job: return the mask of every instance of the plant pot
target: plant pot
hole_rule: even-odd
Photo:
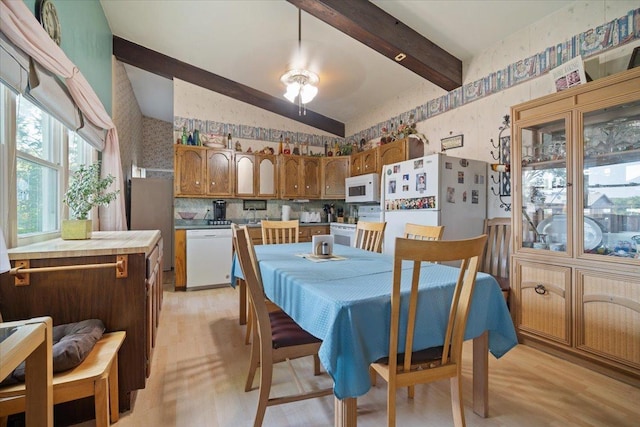
[[[91,239],[92,231],[92,220],[63,220],[61,230],[61,238],[64,240],[82,240]]]

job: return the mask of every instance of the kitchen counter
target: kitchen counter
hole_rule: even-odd
[[[77,257],[134,254],[141,253],[149,255],[161,238],[160,230],[137,230],[135,231],[101,231],[93,232],[91,239],[81,240],[64,240],[59,238],[14,248],[8,250],[10,260],[42,259],[47,258]]]

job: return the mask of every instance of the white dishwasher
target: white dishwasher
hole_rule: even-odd
[[[214,229],[199,229],[186,231],[186,242],[187,250],[186,259],[187,281],[186,285],[187,289],[192,289],[200,287],[206,287],[230,285],[230,273],[232,262],[232,232],[230,228],[216,228]]]

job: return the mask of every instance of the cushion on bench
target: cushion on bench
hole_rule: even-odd
[[[65,371],[73,368],[79,365],[86,357],[93,348],[95,344],[102,336],[105,330],[103,322],[99,319],[89,319],[78,322],[54,326],[52,330],[52,337],[53,373]],[[0,386],[10,385],[19,382],[24,382],[25,378],[25,363],[23,362],[5,379],[0,384]]]

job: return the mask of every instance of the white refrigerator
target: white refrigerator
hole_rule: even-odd
[[[487,162],[453,157],[441,153],[383,166],[381,187],[383,219],[387,223],[383,243],[383,253],[393,255],[395,247],[395,237],[403,237],[405,224],[410,223],[425,225],[440,225],[445,226],[443,238],[447,240],[469,238],[482,234],[487,206]]]

